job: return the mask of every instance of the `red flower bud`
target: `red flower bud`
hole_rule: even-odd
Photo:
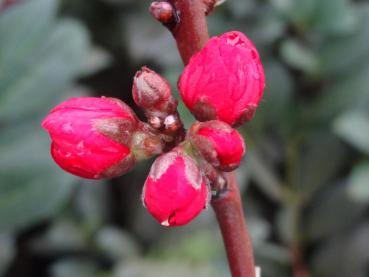
[[[190,140],[205,159],[215,167],[223,171],[231,171],[238,167],[245,152],[245,145],[242,136],[234,129],[227,124],[221,121],[213,120],[214,121],[201,122],[195,123],[191,128],[189,134]]]
[[[131,109],[118,99],[108,98],[80,97],[82,98],[72,98],[56,106],[44,120],[42,126],[47,129],[52,140],[51,149],[52,156],[57,164],[63,169],[78,176],[91,179],[108,178],[115,177],[121,175],[130,169],[134,164],[134,158],[129,147],[132,134],[138,124],[138,120]]]
[[[209,192],[206,180],[193,158],[182,152],[181,148],[175,148],[172,151],[162,155],[156,159],[151,168],[149,175],[146,180],[143,192],[143,200],[145,205],[151,214],[164,226],[177,226],[186,224],[199,214],[206,206],[208,201]]]
[[[222,120],[233,126],[240,124],[251,119],[262,97],[265,84],[265,79],[262,65],[257,50],[250,40],[244,34],[234,31],[210,39],[202,50],[193,56],[181,75],[178,86],[183,100],[186,105],[199,121],[204,121],[214,119]]]

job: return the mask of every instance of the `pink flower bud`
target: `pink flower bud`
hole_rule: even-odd
[[[146,180],[143,192],[143,200],[145,205],[151,214],[164,226],[177,226],[186,224],[199,214],[206,206],[208,201],[209,192],[206,180],[193,158],[182,152],[181,148],[175,148],[172,151],[162,155],[156,159],[151,168],[149,175]]]
[[[123,174],[133,167],[135,159],[131,153],[130,144],[132,133],[136,128],[138,120],[131,109],[125,104],[118,99],[108,98],[80,97],[82,98],[72,98],[56,106],[42,122],[42,126],[47,129],[52,140],[51,149],[52,156],[56,163],[63,169],[75,175],[82,177],[91,179],[108,178],[115,177]]]
[[[204,121],[214,119],[222,120],[233,126],[241,124],[251,119],[262,97],[265,84],[265,79],[262,65],[257,50],[250,40],[243,34],[237,31],[233,31],[210,39],[202,50],[193,56],[181,75],[178,86],[183,100],[186,105],[199,121]]]
[[[238,167],[245,152],[245,145],[242,136],[234,129],[227,124],[221,121],[213,120],[214,121],[200,122],[196,123],[190,128],[189,137],[191,141],[204,158],[215,167],[223,171],[232,171]]]

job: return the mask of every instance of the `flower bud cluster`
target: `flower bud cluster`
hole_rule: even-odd
[[[146,181],[143,194],[143,200],[145,205],[151,214],[164,226],[176,226],[185,224],[192,219],[204,209],[210,194],[210,190],[207,184],[211,183],[219,189],[223,188],[225,181],[219,171],[231,171],[238,167],[245,151],[245,145],[243,139],[240,134],[226,123],[220,121],[214,120],[205,122],[197,122],[193,124],[188,133],[185,141],[171,151],[159,157],[153,164],[149,175]]]
[[[148,124],[139,120],[129,106],[117,99],[103,97],[99,98],[91,97],[72,98],[56,106],[42,122],[42,126],[49,132],[51,139],[51,154],[57,164],[66,171],[81,177],[93,179],[117,177],[127,172],[139,161],[160,154],[154,162],[144,185],[142,199],[149,212],[164,226],[179,226],[187,223],[197,216],[208,204],[211,189],[220,191],[226,184],[222,172],[232,171],[238,167],[245,152],[245,144],[243,138],[233,127],[251,119],[262,97],[265,79],[262,65],[255,47],[247,37],[239,32],[229,32],[210,39],[203,49],[193,56],[180,77],[178,85],[181,96],[185,104],[199,121],[191,126],[186,135],[177,110],[178,103],[172,93],[169,82],[151,69],[144,67],[136,73],[133,82],[132,94],[135,103],[144,111]],[[155,3],[152,9],[171,12],[170,3]],[[222,1],[208,1],[210,6]]]
[[[213,188],[221,190],[225,185],[225,181],[220,171],[232,171],[238,167],[245,152],[245,144],[243,138],[233,127],[251,120],[262,97],[265,84],[265,78],[263,68],[257,50],[250,40],[243,34],[239,32],[229,32],[220,36],[210,39],[203,49],[192,57],[179,79],[178,86],[183,101],[195,117],[200,121],[193,124],[187,134],[186,141],[181,145],[182,152],[186,152],[188,157],[195,158],[197,165]],[[146,183],[143,198],[146,206],[150,212],[162,225],[173,226],[187,223],[190,217],[194,217],[203,207],[205,196],[198,191],[196,195],[185,191],[189,188],[200,187],[192,184],[201,182],[190,182],[186,176],[186,165],[174,152],[166,154],[155,162]],[[217,1],[204,1],[208,13]],[[184,201],[193,202],[190,206],[183,206]],[[190,145],[190,151],[186,151],[185,144]],[[197,202],[199,196],[203,197],[201,202]],[[159,170],[161,177],[155,177]]]

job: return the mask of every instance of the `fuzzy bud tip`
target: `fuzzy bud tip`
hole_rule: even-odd
[[[140,107],[146,109],[153,109],[157,110],[162,111],[166,103],[172,98],[171,89],[168,81],[154,71],[146,67],[142,67],[142,69],[136,73],[133,82],[133,87],[132,92],[135,103]]]

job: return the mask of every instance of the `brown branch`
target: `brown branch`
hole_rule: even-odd
[[[170,0],[169,2],[173,5],[176,17],[176,24],[168,25],[176,41],[178,49],[184,63],[187,64],[192,55],[201,50],[209,38],[205,12],[206,8],[202,0]]]
[[[212,206],[216,214],[221,230],[230,266],[231,272],[233,277],[255,277],[255,270],[252,246],[251,240],[247,229],[239,190],[235,174],[233,173],[226,174],[227,184],[227,189],[220,193],[218,197],[212,200]]]
[[[212,200],[212,205],[217,217],[221,230],[228,258],[230,269],[233,277],[254,277],[255,273],[253,253],[251,241],[248,233],[244,216],[240,194],[236,178],[234,173],[225,174],[227,181],[227,185],[226,189],[219,193],[217,197]],[[162,22],[165,26],[169,28],[177,42],[177,46],[184,64],[188,63],[192,55],[202,49],[208,39],[208,31],[205,13],[207,9],[203,0],[168,0],[174,8],[173,13],[173,21],[169,24],[170,20],[165,16],[167,22]],[[158,19],[163,18],[159,11],[162,9],[167,13],[168,9],[163,5],[157,5],[157,1],[154,8],[155,12],[151,7],[150,12]]]
[[[292,265],[293,277],[311,277],[311,275],[308,270],[304,261],[303,260],[302,255],[300,251],[301,250],[296,247],[292,247],[291,253],[292,259]]]

